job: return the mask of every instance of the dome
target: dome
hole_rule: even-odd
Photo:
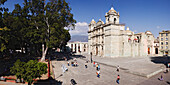
[[[112,13],[115,12],[116,14],[116,12],[112,6],[108,13]]]
[[[153,34],[149,31],[146,31],[145,34],[147,34],[151,35]]]
[[[98,22],[97,21],[97,26],[102,25],[100,24],[104,24],[104,23],[100,18]]]
[[[159,41],[160,40],[156,39],[155,38],[154,43],[159,43]]]
[[[93,18],[91,22],[89,23],[91,24],[95,24],[96,23]]]

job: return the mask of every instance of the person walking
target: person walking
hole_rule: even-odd
[[[119,76],[118,74],[116,82],[119,84],[120,82],[119,83],[120,78],[120,74]]]
[[[98,78],[100,78],[100,72],[99,69],[96,73]]]
[[[68,67],[70,65],[68,61],[67,63]]]
[[[100,70],[100,65],[98,63],[98,70]]]
[[[170,63],[168,63],[168,72],[170,68]]]
[[[163,81],[163,77],[162,74],[160,80]]]
[[[117,71],[118,73],[120,68],[118,64],[117,69]]]

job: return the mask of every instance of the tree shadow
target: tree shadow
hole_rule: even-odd
[[[66,57],[67,61],[68,60],[70,59],[71,53],[69,52],[55,52],[51,55],[48,55],[48,58],[49,56],[51,60],[64,61]]]
[[[73,58],[71,59],[76,58],[87,58],[85,56],[81,55],[75,55],[71,56]]]
[[[56,79],[64,75],[62,74],[61,74],[57,77],[56,78]]]
[[[74,53],[68,52],[56,52],[51,56],[51,60],[64,61],[65,61],[65,57],[67,60],[72,60],[74,58],[87,58],[85,56],[81,55],[75,55]]]
[[[14,76],[14,74],[11,74],[10,70],[8,70],[0,74],[0,76]]]
[[[63,82],[61,81],[56,80],[51,77],[50,78],[43,80],[38,80],[33,83],[33,85],[62,85]]]
[[[170,57],[157,56],[153,57],[150,57],[150,59],[153,63],[160,64],[164,64],[167,68],[167,64],[170,63]]]
[[[6,54],[2,55],[4,56],[0,58],[0,67],[1,65],[0,72],[0,76],[7,76],[11,75],[9,71],[10,69],[19,58],[22,62],[28,62],[30,60],[34,60],[38,59],[34,56],[22,53],[9,53],[8,55]]]

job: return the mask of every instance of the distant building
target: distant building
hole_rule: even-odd
[[[155,54],[154,41],[155,39],[153,35],[150,31],[146,31],[145,33],[140,33],[134,34],[134,32],[130,31],[129,26],[125,31],[125,25],[119,23],[119,16],[120,18],[119,12],[116,12],[113,7],[106,13],[105,17],[106,23],[104,23],[100,18],[99,21],[96,23],[93,19],[89,25],[88,37],[89,51],[89,55],[92,51],[92,55],[100,56],[105,57],[127,57],[144,56],[151,55]]]
[[[77,54],[86,53],[88,52],[88,42],[80,42],[76,41],[78,42],[68,42],[66,46],[67,46],[69,51]]]
[[[159,37],[156,37],[158,38],[154,40],[154,42],[155,54],[158,55],[159,53]]]
[[[163,55],[169,55],[170,57],[170,44],[169,46],[170,40],[170,30],[166,31],[159,32],[159,39],[160,43],[159,41],[160,48],[159,46],[160,50],[160,54]]]

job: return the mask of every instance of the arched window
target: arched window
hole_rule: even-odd
[[[114,18],[114,25],[116,21],[116,18]]]
[[[108,18],[108,23],[109,21],[109,16]]]

